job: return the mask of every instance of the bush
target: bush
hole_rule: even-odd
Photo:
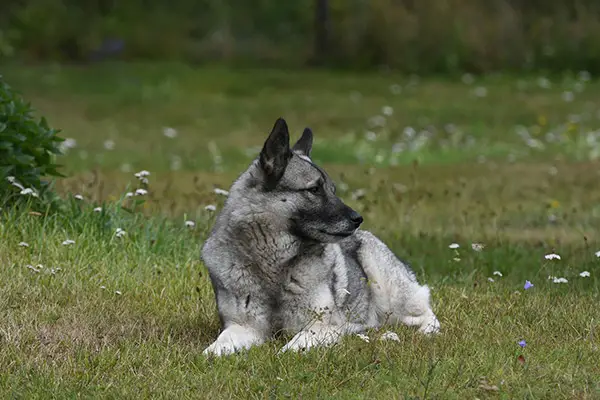
[[[0,206],[11,205],[23,200],[30,200],[40,205],[50,205],[57,198],[50,189],[49,181],[43,181],[43,177],[56,176],[61,176],[54,161],[55,155],[60,154],[59,143],[65,140],[57,136],[58,131],[50,128],[43,117],[38,123],[32,115],[33,111],[30,104],[26,103],[22,98],[5,83],[4,79],[0,75]]]

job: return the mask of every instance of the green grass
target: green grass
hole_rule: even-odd
[[[0,210],[0,398],[457,398],[599,398],[600,259],[594,255],[600,248],[600,164],[594,159],[597,145],[589,134],[598,129],[600,81],[581,82],[572,102],[563,101],[563,92],[577,86],[573,78],[554,78],[550,90],[537,86],[538,77],[483,76],[470,85],[451,79],[420,79],[391,75],[354,75],[323,72],[193,69],[177,65],[112,65],[89,67],[4,67],[1,72],[49,121],[78,143],[61,159],[69,176],[56,184],[71,205],[66,215],[50,217]],[[313,153],[339,184],[341,197],[365,216],[365,227],[378,235],[401,257],[412,264],[421,282],[433,287],[433,306],[444,332],[429,340],[404,325],[368,332],[369,344],[352,335],[335,347],[296,354],[277,355],[284,338],[233,357],[209,360],[200,353],[219,334],[218,320],[208,274],[199,259],[199,248],[215,218],[206,205],[221,206],[223,198],[212,190],[227,187],[262,144],[276,117],[283,115],[297,135],[306,124],[312,126],[317,139]],[[392,156],[394,143],[416,144],[402,135],[406,126],[435,133],[423,147]],[[140,187],[132,173],[142,169],[151,170],[147,196],[127,198],[123,194]],[[393,109],[383,128],[369,128],[369,120],[387,106]],[[531,148],[515,132],[522,124],[545,148]],[[397,333],[401,342],[381,342],[376,339],[388,329]],[[163,127],[174,127],[179,134],[174,139],[163,136]],[[471,94],[477,86],[486,87],[489,95],[479,98]],[[568,284],[554,284],[548,275],[568,278]],[[545,253],[559,253],[562,260],[545,260]],[[393,95],[390,85],[402,85],[402,94]],[[377,134],[375,142],[364,138],[369,129]],[[550,130],[560,138],[555,143],[546,139]],[[483,251],[473,251],[471,243],[484,243]],[[107,139],[115,141],[113,150],[103,148]],[[114,234],[119,227],[128,233],[120,238]],[[461,245],[456,251],[448,248],[453,241]],[[525,279],[535,286],[524,291]]]

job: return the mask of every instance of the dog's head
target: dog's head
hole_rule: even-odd
[[[313,139],[312,131],[307,127],[300,138],[291,149],[288,127],[285,121],[281,118],[276,121],[271,133],[265,142],[258,160],[258,167],[260,171],[261,189],[272,202],[268,207],[279,216],[288,219],[290,228],[294,234],[302,238],[322,242],[335,242],[351,235],[356,231],[363,221],[362,216],[345,204],[336,194],[336,188],[333,182],[325,172],[311,161],[310,156]]]

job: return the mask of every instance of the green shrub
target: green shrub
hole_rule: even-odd
[[[24,200],[31,201],[40,205],[50,205],[56,198],[50,189],[49,181],[43,181],[43,177],[61,176],[57,169],[58,165],[54,163],[55,155],[60,154],[59,143],[65,140],[57,136],[58,131],[50,128],[43,117],[38,123],[33,116],[33,111],[29,103],[25,102],[0,76],[0,206],[4,207]]]

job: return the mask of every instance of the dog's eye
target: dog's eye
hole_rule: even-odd
[[[321,187],[320,185],[316,185],[306,189],[308,191],[312,194],[319,194],[321,191]]]

